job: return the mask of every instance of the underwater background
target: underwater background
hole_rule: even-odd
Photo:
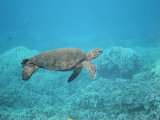
[[[26,0],[0,0],[0,88],[0,120],[160,120],[160,6],[160,0]],[[88,71],[84,68],[80,75],[70,83],[66,82],[73,71],[65,72],[53,71],[44,69],[40,69],[27,81],[23,81],[21,76],[22,70],[21,63],[23,59],[31,57],[45,51],[58,48],[78,48],[83,50],[87,53],[93,49],[98,48],[103,48],[103,54],[96,59],[92,60],[98,66],[97,77],[93,80],[91,79]]]

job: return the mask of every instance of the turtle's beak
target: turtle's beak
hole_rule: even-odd
[[[96,50],[98,54],[98,56],[102,54],[103,52],[104,51],[100,48],[96,48]]]
[[[102,54],[103,52],[104,51],[100,48],[97,49],[99,49],[99,53]]]

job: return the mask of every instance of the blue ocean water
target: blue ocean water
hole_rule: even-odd
[[[0,0],[0,88],[0,120],[160,120],[160,45],[160,1],[158,0],[97,0],[35,0]],[[57,48],[79,48],[87,53],[96,48],[103,48],[103,53],[97,58],[91,61],[97,65],[97,74],[94,80],[91,79],[88,71],[84,68],[79,76],[70,83],[66,82],[72,73],[72,71],[63,72],[40,69],[27,81],[22,81],[22,68],[21,63],[24,59],[32,57],[40,53]]]

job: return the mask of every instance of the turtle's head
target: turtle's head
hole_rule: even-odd
[[[89,60],[94,59],[100,56],[103,52],[103,50],[99,48],[97,48],[93,50],[86,54],[86,60]]]

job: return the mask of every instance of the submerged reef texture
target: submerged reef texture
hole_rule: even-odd
[[[118,47],[114,47],[105,51],[102,55],[99,61],[99,66],[101,69],[99,70],[104,71],[101,73],[105,76],[103,77],[118,78],[122,78],[127,79],[132,77],[132,75],[138,72],[142,66],[142,61],[141,57],[138,53],[131,49],[127,48]]]
[[[152,70],[153,74],[158,77],[159,75],[160,77],[160,59],[158,60],[157,60]]]
[[[72,72],[62,72],[40,69],[27,81],[22,81],[21,74],[22,70],[21,65],[22,60],[37,54],[40,53],[39,51],[31,50],[21,46],[12,49],[0,55],[0,120],[66,120],[70,119],[75,120],[159,120],[160,118],[160,63],[158,59],[156,63],[151,63],[145,62],[145,58],[132,49],[119,47],[115,47],[104,50],[104,53],[97,59],[93,60],[98,66],[98,72],[95,80],[91,80],[88,72],[84,68],[82,72],[73,82],[69,83],[66,81]]]

